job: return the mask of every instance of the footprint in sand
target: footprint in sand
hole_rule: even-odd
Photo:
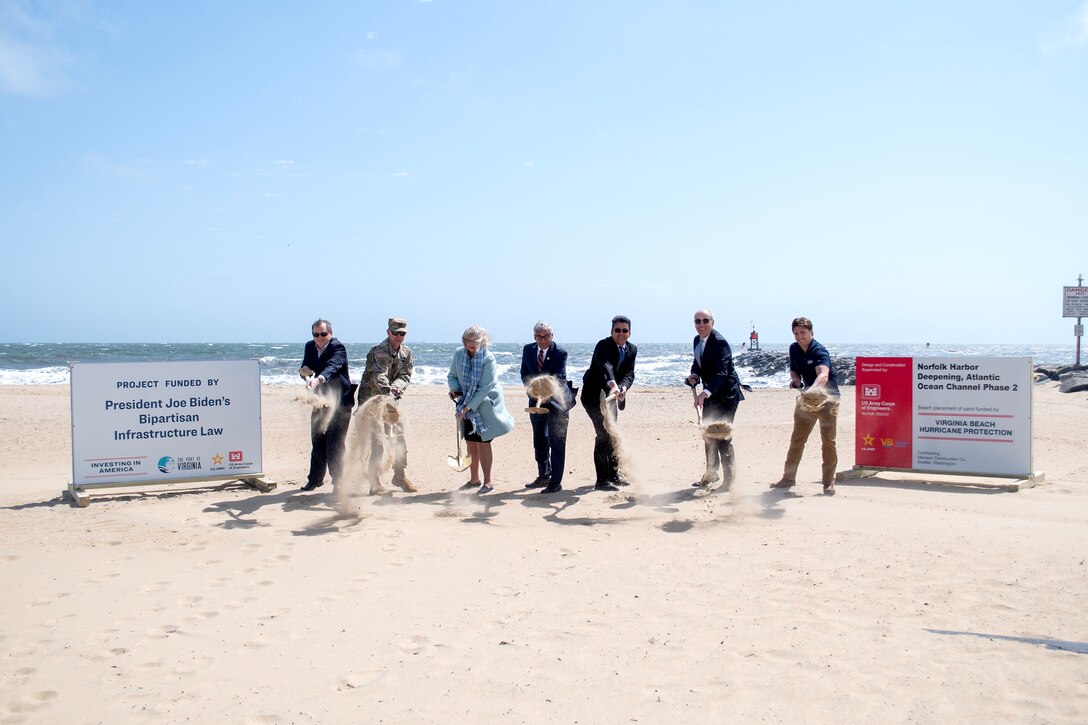
[[[418,654],[430,646],[430,639],[423,635],[413,635],[398,643],[399,650],[407,654]]]
[[[8,704],[8,709],[15,713],[26,713],[33,712],[40,709],[59,696],[58,692],[50,690],[46,690],[31,694]]]
[[[350,672],[338,681],[335,687],[336,692],[349,692],[353,690],[360,689],[373,690],[379,686],[383,685],[388,676],[388,672],[384,670],[377,670],[366,672]]]

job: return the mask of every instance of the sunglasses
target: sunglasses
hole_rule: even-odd
[[[696,318],[695,317],[694,322],[698,324],[707,324],[711,322],[713,320],[710,318]]]
[[[398,337],[402,337],[406,335],[406,332],[402,331],[403,332],[391,332],[391,334]]]
[[[613,331],[615,333],[621,333],[626,334],[630,332],[629,328],[614,328]]]
[[[314,332],[313,335],[314,338],[320,338],[327,337],[332,333],[326,332]]]

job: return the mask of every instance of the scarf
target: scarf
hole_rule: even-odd
[[[462,396],[457,404],[456,411],[460,413],[478,389],[480,380],[482,376],[482,368],[485,351],[481,348],[471,357],[466,350],[463,357],[461,369]],[[478,411],[469,410],[464,414],[472,426],[471,433],[479,435],[486,431]]]

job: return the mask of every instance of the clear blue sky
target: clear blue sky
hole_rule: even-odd
[[[744,339],[753,321],[765,341],[787,341],[791,317],[807,314],[824,342],[1072,343],[1072,320],[1061,318],[1061,288],[1088,270],[1088,1],[1010,0],[888,2],[568,1],[374,0],[370,2],[0,2],[0,248],[4,262],[0,341],[288,341],[307,338],[312,319],[328,316],[342,340],[377,340],[390,313],[406,316],[414,340],[454,341],[469,323],[483,324],[497,342],[528,341],[536,319],[551,320],[560,341],[593,341],[606,335],[613,313],[633,317],[634,342],[689,340],[693,310],[709,306],[728,339]]]

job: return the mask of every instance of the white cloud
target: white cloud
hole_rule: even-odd
[[[184,165],[193,166],[206,166],[212,163],[209,159],[188,159],[183,162]]]
[[[400,51],[378,50],[379,51],[361,52],[356,52],[350,55],[349,59],[351,63],[364,69],[373,71],[398,67],[401,63],[402,58]]]
[[[377,32],[373,31],[369,31],[366,36],[367,41],[368,40],[373,40],[377,39],[378,35]]]
[[[536,161],[530,160],[524,162],[524,166],[528,167],[532,167],[535,166]]]
[[[84,168],[93,173],[104,176],[132,180],[141,180],[150,178],[153,162],[147,159],[140,159],[134,162],[118,162],[95,152],[89,152],[84,154],[81,160]]]
[[[1059,29],[1047,36],[1040,39],[1039,44],[1039,51],[1046,54],[1058,52],[1071,48],[1088,46],[1088,1],[1085,1],[1070,15]]]
[[[58,48],[19,42],[0,35],[0,93],[12,95],[42,98],[53,96],[72,86],[65,73],[72,60]]]
[[[395,177],[406,177],[410,176],[410,173],[405,171],[399,171],[401,172],[396,172],[392,175]]]
[[[294,165],[295,162],[292,160],[280,159],[282,160],[276,160],[274,163],[279,166],[284,168],[288,168]]]

